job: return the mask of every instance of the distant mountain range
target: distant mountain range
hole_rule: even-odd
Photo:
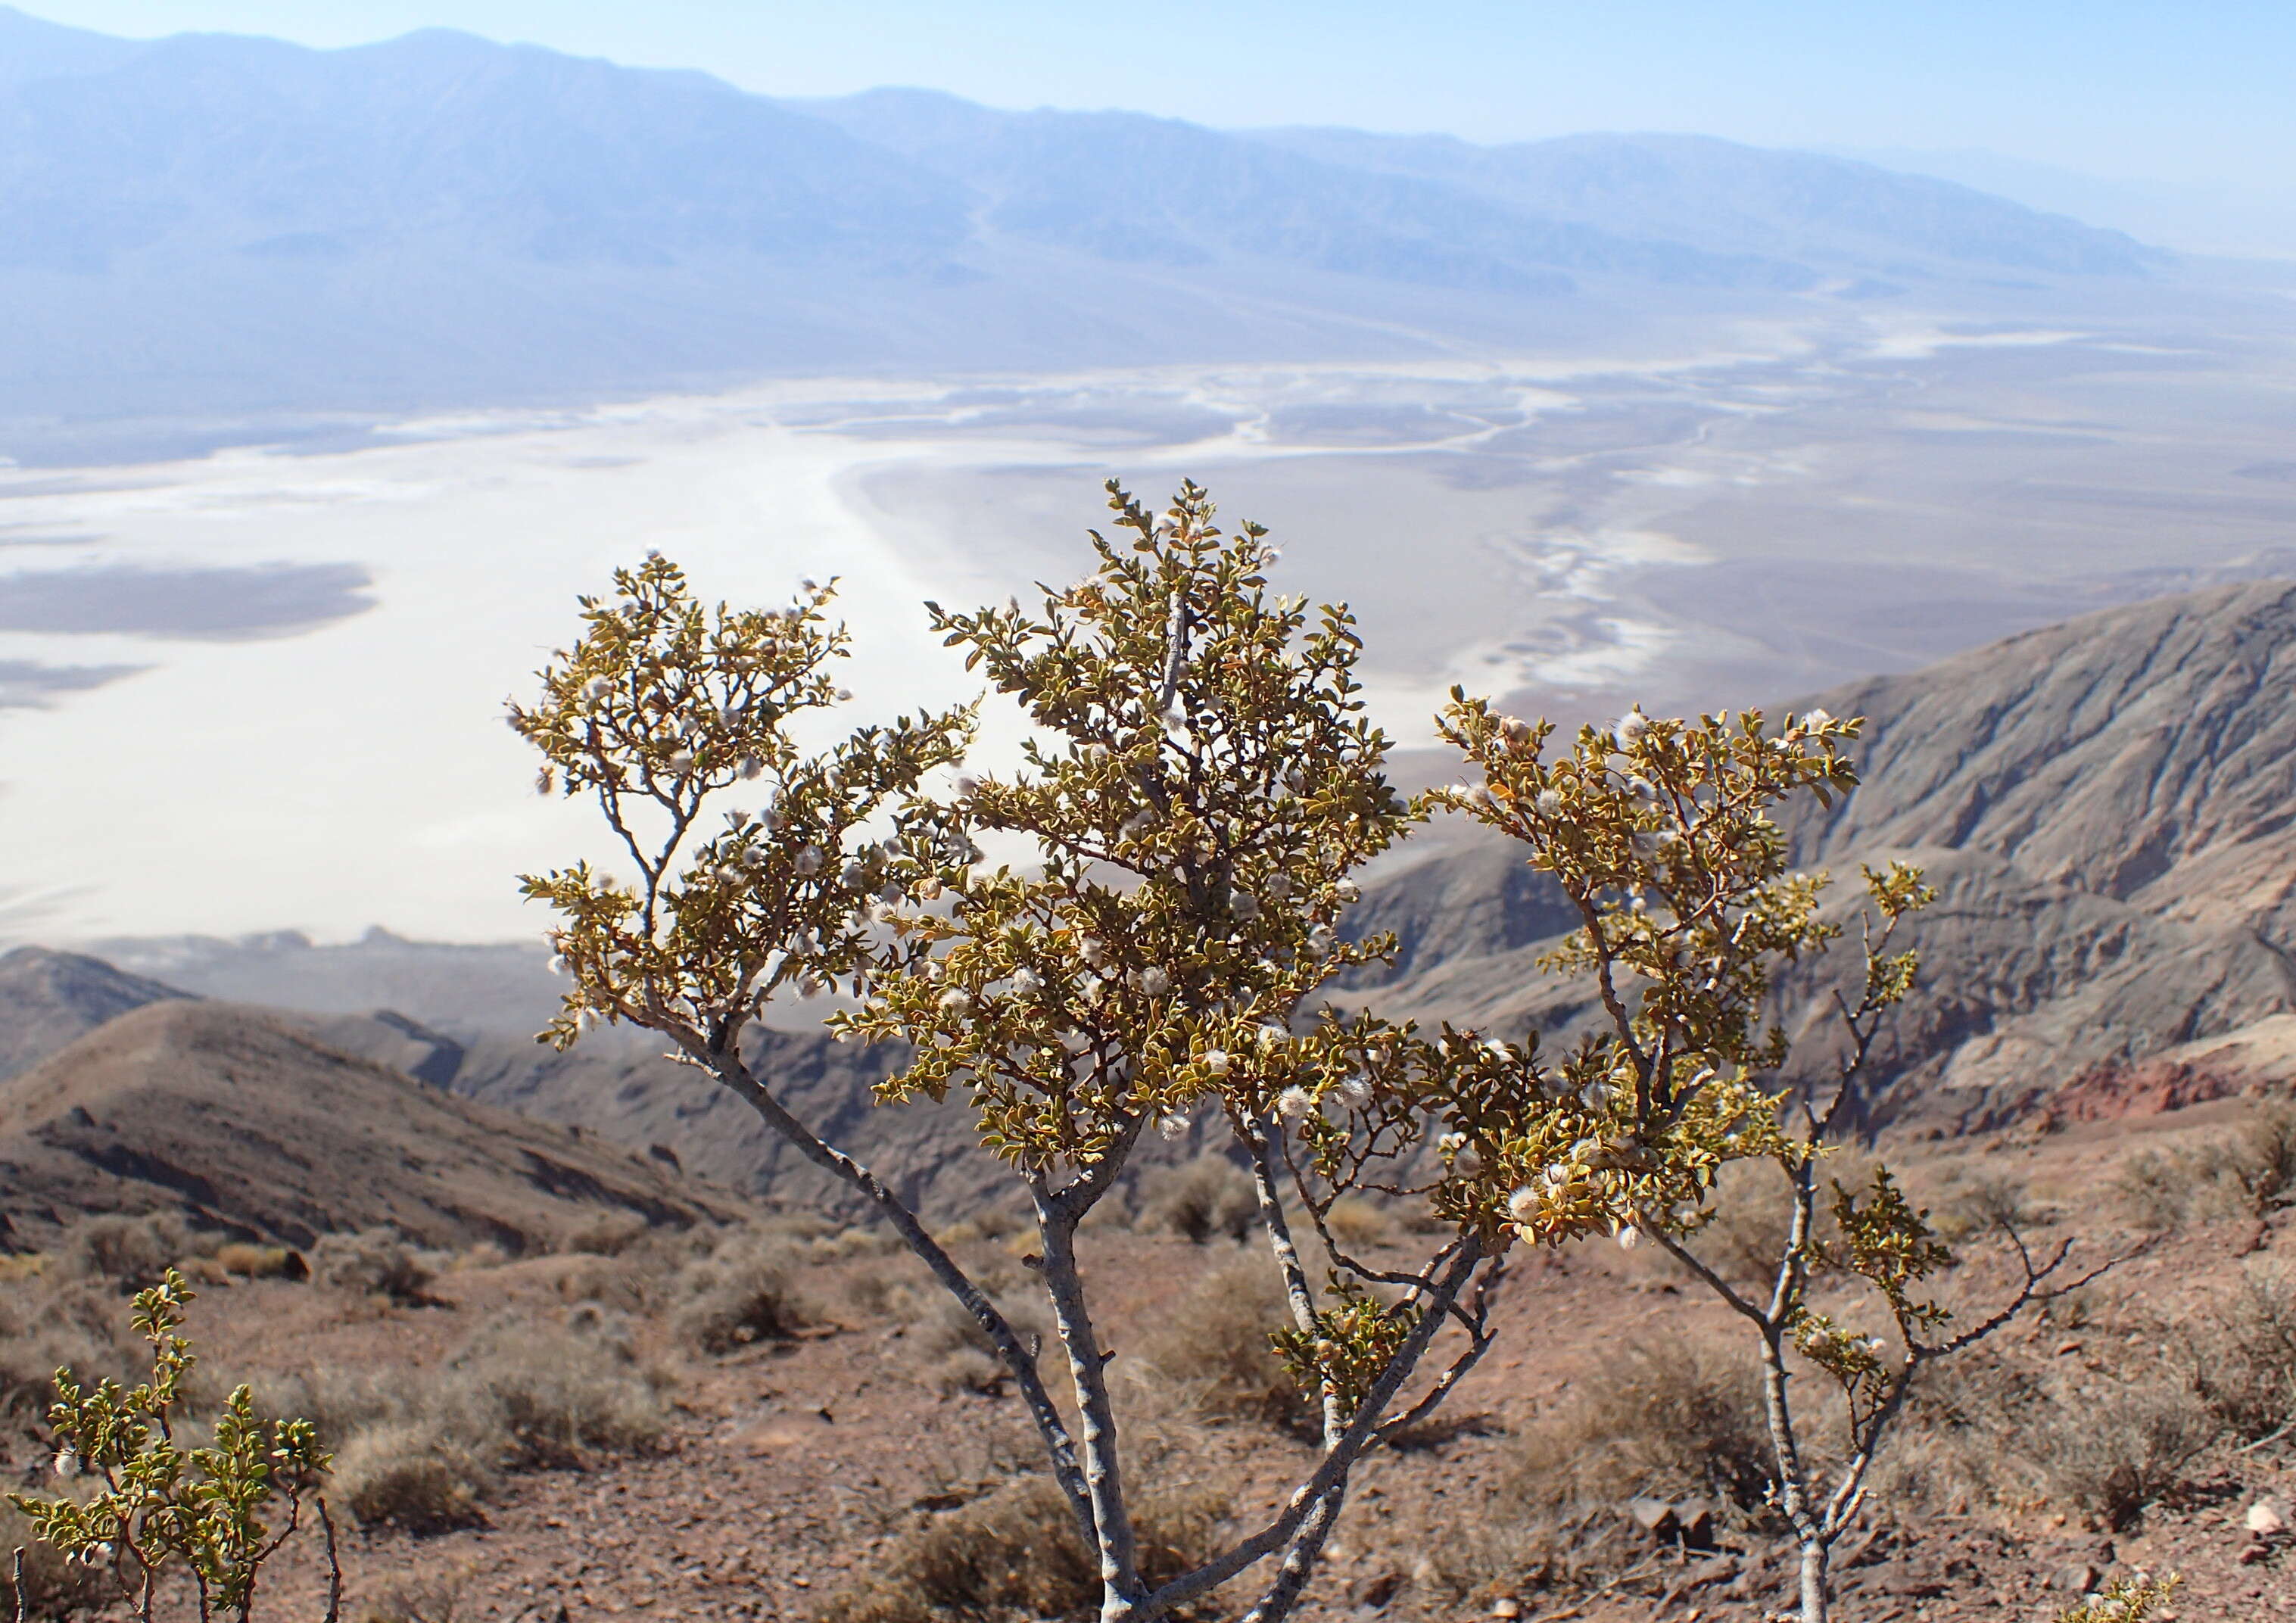
[[[886,89],[832,102],[775,102],[695,72],[634,70],[436,29],[340,52],[211,34],[131,43],[0,12],[0,294],[20,316],[0,336],[0,419],[404,405],[668,384],[824,366],[917,370],[1391,352],[1439,332],[1510,341],[1618,324],[1630,312],[1976,288],[2008,281],[2143,277],[2168,261],[2133,240],[1950,184],[1848,160],[1683,136],[1591,135],[1498,148],[1336,130],[1223,132],[1126,112],[1001,112],[930,92]]]

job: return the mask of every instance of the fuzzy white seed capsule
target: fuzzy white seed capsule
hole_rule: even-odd
[[[842,703],[851,702],[853,696],[850,689],[840,687],[835,690],[833,696],[836,702]]]
[[[1276,1101],[1276,1113],[1288,1119],[1304,1116],[1311,1108],[1314,1102],[1312,1096],[1303,1087],[1293,1086],[1283,1090]]]
[[[972,1005],[971,996],[961,988],[951,988],[939,999],[938,1005],[942,1012],[956,1015],[962,1015],[967,1012]]]
[[[1540,816],[1552,818],[1559,814],[1562,807],[1562,797],[1554,790],[1550,788],[1541,791],[1536,798],[1534,806]]]
[[[1015,971],[1012,978],[1012,983],[1015,991],[1023,995],[1030,995],[1041,990],[1044,985],[1043,978],[1031,968],[1024,966]]]
[[[672,752],[668,758],[665,764],[669,771],[678,774],[690,772],[695,764],[696,757],[689,750],[680,750]]]
[[[71,1478],[78,1475],[79,1466],[78,1457],[75,1452],[66,1449],[58,1452],[53,1457],[53,1467],[54,1474],[61,1478]]]
[[[761,832],[770,834],[778,831],[782,825],[783,820],[779,814],[769,807],[758,811],[756,821]]]
[[[1352,1104],[1359,1106],[1369,1102],[1372,1095],[1372,1089],[1367,1080],[1359,1075],[1350,1075],[1340,1086],[1340,1092]]]
[[[613,693],[615,684],[611,678],[602,676],[592,678],[584,684],[579,693],[581,700],[589,703],[595,703],[604,699]]]
[[[1157,997],[1164,996],[1171,990],[1171,984],[1169,975],[1160,967],[1151,965],[1141,970],[1136,979],[1136,987],[1145,996]]]
[[[1536,1189],[1529,1185],[1516,1187],[1508,1197],[1508,1209],[1511,1216],[1518,1222],[1529,1221],[1538,1211],[1542,1197]]]
[[[848,862],[840,873],[841,882],[848,888],[857,890],[867,889],[868,876],[866,867],[858,859]]]
[[[1317,956],[1328,956],[1335,948],[1337,944],[1334,933],[1328,926],[1319,924],[1309,931],[1307,940],[1308,950]]]
[[[1488,808],[1493,805],[1493,797],[1488,786],[1479,784],[1466,791],[1464,797],[1464,803],[1470,807],[1475,809]]]
[[[1632,750],[1645,732],[1649,720],[1637,707],[1620,717],[1612,729],[1613,735],[1621,750]]]
[[[1342,904],[1352,904],[1359,900],[1362,893],[1359,885],[1350,879],[1342,878],[1333,886],[1334,899]]]
[[[792,866],[800,876],[809,877],[820,873],[826,856],[820,847],[808,844],[797,852]]]
[[[1816,708],[1806,713],[1802,718],[1802,724],[1805,728],[1814,731],[1821,729],[1832,724],[1834,720],[1830,712],[1821,708]]]
[[[1085,963],[1095,969],[1105,967],[1111,959],[1106,945],[1096,939],[1087,937],[1083,939],[1079,947],[1079,954]]]
[[[1632,1250],[1638,1245],[1641,1236],[1639,1229],[1631,1224],[1620,1228],[1615,1238],[1621,1250]]]
[[[1177,1140],[1185,1135],[1192,1125],[1189,1117],[1177,1113],[1169,1113],[1160,1118],[1156,1124],[1160,1135],[1168,1140]]]
[[[1259,903],[1248,892],[1238,891],[1230,896],[1229,911],[1234,917],[1242,922],[1251,922],[1260,915]]]
[[[1259,1041],[1263,1048],[1270,1048],[1288,1041],[1292,1035],[1288,1028],[1270,1022],[1260,1026],[1258,1029]]]
[[[1225,1051],[1214,1049],[1206,1052],[1201,1057],[1201,1062],[1204,1070],[1210,1074],[1216,1077],[1226,1077],[1230,1070],[1230,1057]]]
[[[959,775],[955,781],[954,788],[959,798],[970,799],[980,789],[980,780],[972,775],[967,774]]]
[[[1502,716],[1497,722],[1498,734],[1511,745],[1520,745],[1529,742],[1534,732],[1532,725],[1522,718],[1512,716]]]

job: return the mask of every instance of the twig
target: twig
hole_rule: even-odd
[[[24,1571],[24,1549],[20,1546],[13,1551],[12,1578],[15,1623],[28,1623],[29,1612]]]

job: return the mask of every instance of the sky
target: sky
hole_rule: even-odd
[[[2234,192],[2285,192],[2296,132],[2296,0],[1448,0],[1406,8],[1390,0],[1162,0],[1152,5],[1059,0],[34,0],[26,9],[53,20],[135,37],[199,29],[265,34],[324,47],[361,43],[437,25],[640,65],[703,68],[751,90],[782,95],[835,94],[891,83],[941,88],[995,106],[1122,107],[1228,127],[1312,122],[1384,130],[1440,130],[1485,143],[1600,129],[1697,131],[1767,145],[1990,152],[2091,175]]]

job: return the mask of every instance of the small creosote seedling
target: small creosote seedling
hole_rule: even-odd
[[[179,1332],[193,1292],[174,1269],[133,1299],[131,1324],[152,1351],[149,1378],[126,1389],[110,1379],[87,1387],[59,1370],[48,1419],[54,1436],[54,1471],[65,1487],[56,1494],[11,1493],[8,1499],[30,1520],[37,1537],[70,1561],[109,1570],[147,1623],[168,1578],[188,1576],[201,1619],[249,1618],[262,1568],[299,1529],[308,1506],[323,1523],[331,1577],[328,1622],[340,1611],[340,1578],[332,1521],[321,1489],[330,1462],[308,1420],[258,1421],[248,1386],[234,1389],[214,1418],[209,1444],[186,1448],[176,1440],[184,1409],[184,1382],[197,1360],[190,1341]]]

